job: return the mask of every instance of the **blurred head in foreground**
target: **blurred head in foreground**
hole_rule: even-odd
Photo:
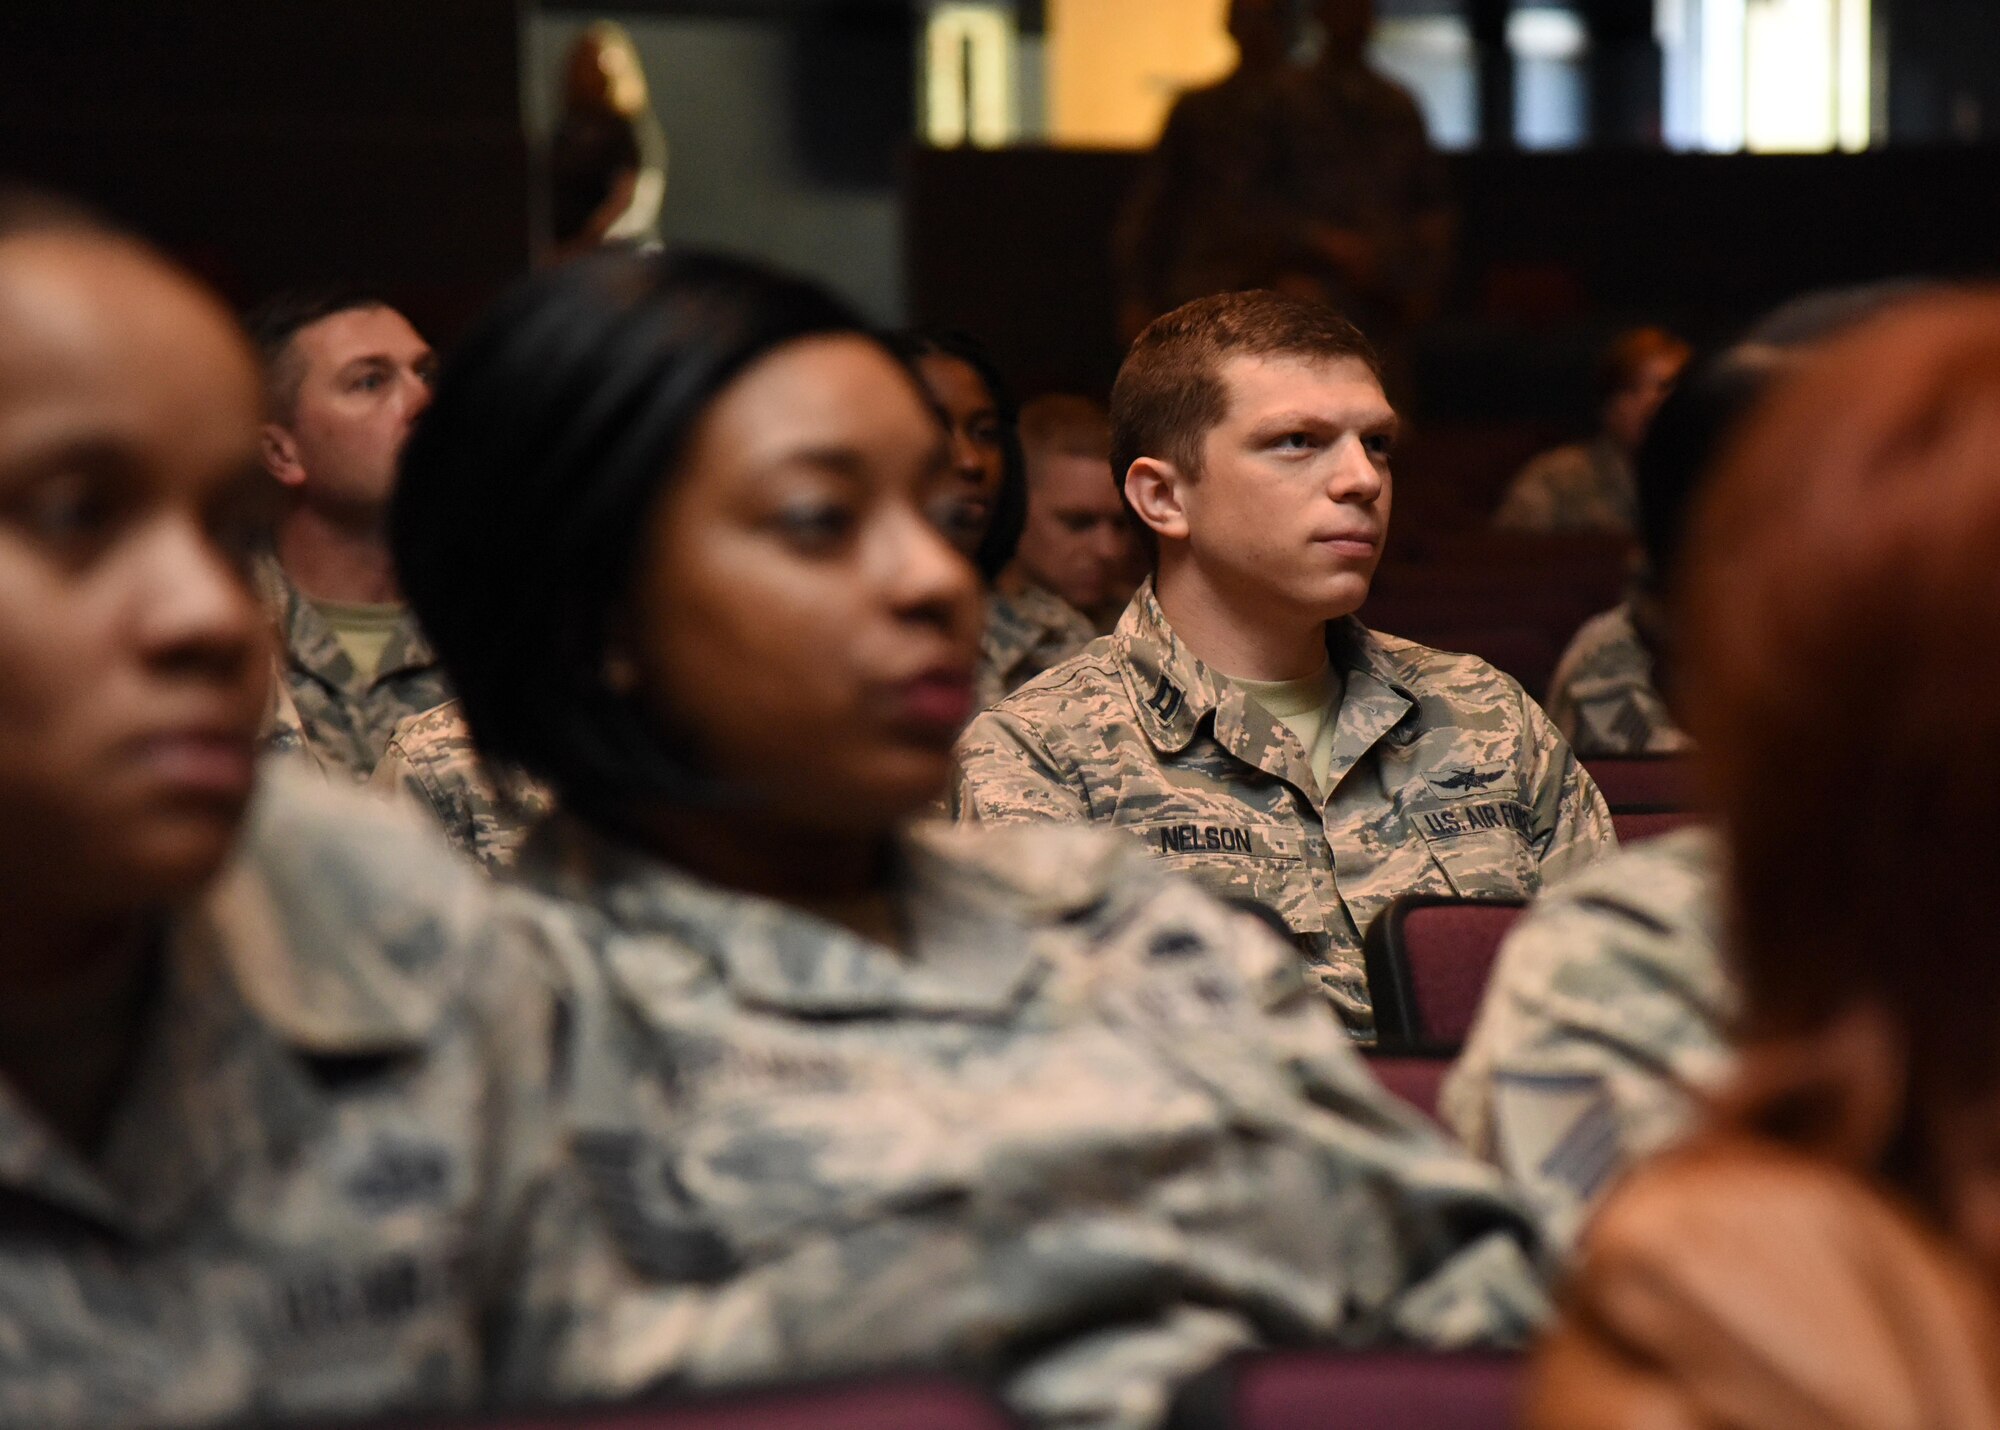
[[[2000,298],[1990,293],[1912,299],[1812,355],[1758,413],[1724,462],[1696,516],[1684,611],[1686,717],[1705,754],[1716,806],[1735,853],[1734,913],[1751,1048],[1763,1042],[1796,1050],[1797,1078],[1782,1079],[1763,1107],[1775,1130],[1883,1175],[1948,1225],[1993,1218],[1978,1234],[2000,1249],[2000,1213],[1968,1202],[1970,1173],[2000,1162],[2000,963],[1988,951],[1994,911],[1984,871],[2000,854],[1992,810],[2000,785]]]
[[[952,741],[967,715],[980,616],[977,575],[932,522],[936,494],[952,482],[947,437],[912,375],[850,310],[813,285],[723,257],[605,253],[529,278],[486,314],[455,355],[407,452],[392,525],[398,563],[412,602],[456,682],[481,747],[547,781],[567,808],[647,838],[690,811],[713,833],[727,824],[874,838],[942,790]]]
[[[146,247],[39,199],[0,193],[0,811],[0,893],[18,930],[115,929],[123,919],[190,894],[220,866],[248,798],[269,667],[267,636],[245,567],[264,489],[257,453],[262,398],[256,361],[231,316],[212,295]]]

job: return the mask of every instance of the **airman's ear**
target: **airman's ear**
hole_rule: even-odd
[[[1128,502],[1141,521],[1161,539],[1186,541],[1190,530],[1184,503],[1186,479],[1174,463],[1142,456],[1133,462],[1125,475],[1124,490]]]
[[[267,422],[262,426],[260,436],[260,450],[265,467],[278,482],[287,487],[296,488],[302,486],[306,480],[306,473],[301,461],[295,437],[288,429],[276,423]]]

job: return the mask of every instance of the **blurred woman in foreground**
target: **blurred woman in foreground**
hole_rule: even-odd
[[[570,1225],[601,1230],[523,1352],[552,1391],[588,1394],[844,1373],[866,1366],[934,1362],[997,1378],[1016,1407],[1049,1422],[1141,1425],[1159,1418],[1171,1385],[1241,1344],[1333,1334],[1502,1343],[1522,1334],[1540,1309],[1515,1210],[1491,1175],[1387,1099],[1302,982],[1289,947],[1162,872],[1137,848],[1085,828],[988,832],[907,826],[940,792],[969,699],[979,620],[978,576],[931,519],[952,482],[946,435],[909,371],[843,307],[815,287],[722,258],[603,256],[528,280],[487,316],[456,355],[406,456],[393,531],[407,590],[455,678],[480,745],[551,786],[560,812],[528,837],[519,877],[551,902],[531,911],[574,1005],[575,1160],[590,1188]]]
[[[1987,1427],[2000,1424],[2000,967],[1992,952],[2000,786],[2000,294],[1914,300],[1816,355],[1753,422],[1718,475],[1697,519],[1684,613],[1687,711],[1734,860],[1734,954],[1746,1001],[1741,1075],[1706,1135],[1627,1180],[1591,1227],[1563,1322],[1543,1358],[1529,1423],[1547,1427]]]

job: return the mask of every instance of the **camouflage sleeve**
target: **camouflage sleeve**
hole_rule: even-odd
[[[408,801],[427,815],[443,831],[454,850],[471,854],[478,848],[476,814],[456,793],[434,778],[427,764],[412,757],[401,739],[392,737],[369,782],[370,789],[386,796]]]
[[[1196,936],[1230,962],[1250,987],[1259,1015],[1247,1026],[1194,1014],[1173,1022],[1164,1052],[1235,1104],[1245,1123],[1281,1140],[1298,1139],[1310,1148],[1322,1185],[1323,1223],[1302,1232],[1314,1249],[1299,1251],[1338,1282],[1333,1323],[1320,1330],[1360,1344],[1401,1339],[1439,1348],[1525,1345],[1550,1312],[1538,1241],[1528,1210],[1492,1168],[1478,1162],[1374,1078],[1325,999],[1307,984],[1294,949],[1259,921],[1221,904],[1176,875],[1149,868],[1162,891],[1145,905],[1134,935],[1143,947],[1162,948],[1161,932]],[[1177,978],[1190,984],[1184,1006],[1217,996],[1200,985],[1203,961],[1190,959],[1174,974],[1152,966],[1134,985],[1148,1002],[1147,1017],[1183,1001],[1159,987]],[[1269,1086],[1246,1068],[1245,1048],[1280,1076]]]
[[[1530,763],[1529,788],[1524,794],[1531,808],[1536,852],[1543,888],[1591,864],[1618,848],[1609,809],[1597,786],[1542,709],[1524,693],[1520,696]]]
[[[961,736],[953,751],[953,774],[949,797],[949,814],[958,821],[997,824],[1049,821],[1080,822],[1091,819],[1088,793],[1073,766],[1029,723],[1010,711],[994,709],[977,716]]]
[[[1621,1167],[1671,1140],[1689,1120],[1702,1090],[1714,1086],[1726,1069],[1725,1025],[1733,1002],[1718,950],[1711,888],[1699,862],[1660,858],[1663,839],[1536,906],[1504,943],[1478,1022],[1443,1090],[1440,1115],[1474,1152],[1498,1165],[1532,1203],[1553,1249],[1569,1247],[1595,1197]]]

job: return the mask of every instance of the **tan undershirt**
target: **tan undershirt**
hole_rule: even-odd
[[[330,628],[355,669],[362,685],[373,684],[379,671],[382,657],[404,615],[405,607],[400,604],[355,603],[315,600],[311,603]]]
[[[1289,681],[1257,681],[1232,677],[1228,680],[1287,729],[1296,737],[1306,756],[1307,765],[1317,785],[1316,795],[1325,798],[1337,726],[1337,714],[1342,692],[1341,680],[1329,662],[1311,676]]]

